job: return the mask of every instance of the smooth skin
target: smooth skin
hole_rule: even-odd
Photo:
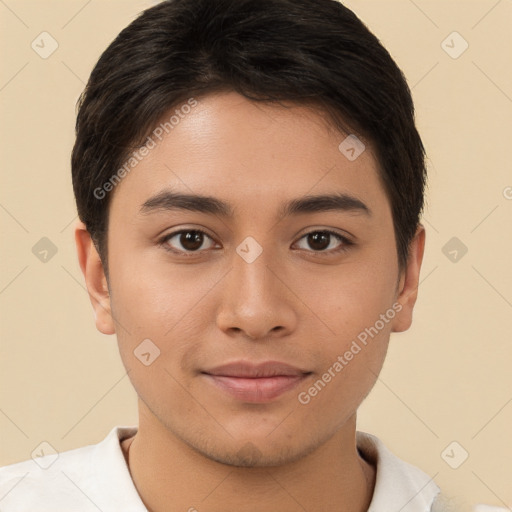
[[[425,229],[420,225],[411,244],[407,267],[399,272],[391,211],[370,143],[358,158],[351,162],[337,148],[346,135],[333,128],[323,114],[305,106],[256,104],[231,91],[204,97],[113,191],[108,228],[108,283],[98,254],[84,225],[79,222],[75,234],[79,260],[95,313],[97,329],[105,334],[116,334],[122,359],[139,399],[139,429],[136,435],[122,443],[133,481],[149,512],[197,511],[202,512],[326,511],[366,512],[375,486],[375,467],[361,457],[356,448],[356,414],[359,406],[375,384],[386,354],[390,333],[406,331],[411,324],[425,242]],[[298,386],[265,403],[247,403],[220,390],[201,372],[238,359],[256,363],[269,360],[284,362],[311,372]],[[309,389],[349,348],[354,339],[399,302],[402,310],[307,404],[299,403],[298,394]],[[231,205],[233,217],[169,208],[140,211],[148,199],[167,190],[212,196]],[[282,203],[305,196],[345,192],[363,202],[371,212],[335,210],[279,216]],[[133,353],[144,339],[151,339],[161,354],[147,367]],[[250,235],[262,249],[261,255],[249,264],[235,249]],[[331,234],[323,247],[306,235],[323,230],[334,231],[353,243],[347,244]],[[200,230],[206,233],[194,246],[175,231]]]

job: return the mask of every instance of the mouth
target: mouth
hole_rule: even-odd
[[[201,372],[209,382],[219,390],[241,401],[255,403],[263,403],[271,401],[288,391],[292,390],[307,378],[312,372],[308,371],[283,363],[271,361],[255,364],[242,361],[232,363],[220,366]]]

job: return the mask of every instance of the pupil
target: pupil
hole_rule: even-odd
[[[202,237],[203,233],[196,231],[191,231],[182,234],[180,238],[180,242],[185,249],[190,250],[196,250],[200,248],[203,242]]]
[[[313,233],[308,236],[308,243],[313,249],[320,250],[324,249],[329,246],[329,239],[330,235],[327,233],[317,232],[319,233]]]

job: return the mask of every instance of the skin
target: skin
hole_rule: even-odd
[[[391,212],[370,143],[356,161],[349,161],[337,147],[346,136],[333,128],[322,114],[304,106],[284,107],[253,103],[232,92],[200,97],[198,104],[115,188],[111,202],[108,235],[109,281],[85,225],[78,224],[75,232],[78,254],[100,332],[117,335],[121,357],[139,398],[139,429],[135,437],[122,443],[134,484],[147,507],[151,512],[195,510],[213,512],[300,511],[317,512],[329,509],[357,512],[368,510],[375,483],[375,467],[358,454],[355,435],[357,409],[374,385],[385,358],[390,334],[410,328],[425,240],[425,229],[420,225],[411,244],[407,267],[399,272]],[[249,403],[222,392],[199,372],[238,359],[256,362],[275,359],[313,372],[298,386],[267,403]],[[140,208],[148,198],[171,188],[176,191],[214,196],[233,206],[234,218],[181,210],[160,210],[143,215]],[[309,389],[361,333],[397,302],[403,309],[305,406],[298,401],[298,393]],[[281,203],[301,196],[342,191],[366,203],[372,215],[356,211],[315,212],[279,218]],[[163,236],[181,229],[201,229],[208,233],[199,251],[188,257],[179,235],[161,244]],[[334,230],[354,242],[345,251],[335,252],[344,243],[331,236],[321,251],[304,234],[325,229]],[[142,365],[132,352],[147,337],[157,345],[161,355],[149,366]],[[235,250],[250,235],[263,248],[259,258],[248,264]],[[183,253],[168,252],[165,245]]]

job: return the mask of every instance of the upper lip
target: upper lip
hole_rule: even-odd
[[[253,363],[245,361],[234,362],[218,366],[203,372],[212,375],[245,378],[260,378],[278,376],[301,376],[310,372],[301,369],[285,363],[274,361],[266,361],[258,363]]]

